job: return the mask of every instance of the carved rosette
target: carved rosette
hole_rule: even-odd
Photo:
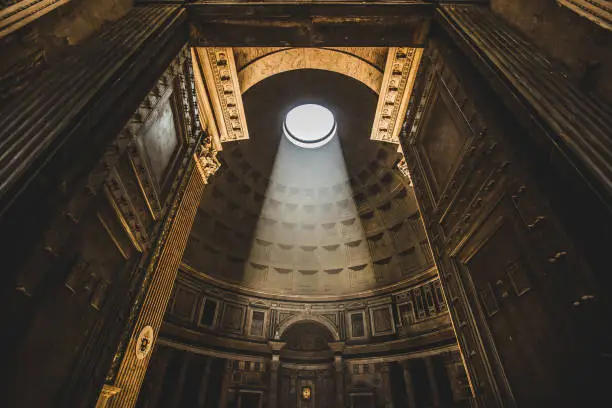
[[[196,52],[199,66],[205,87],[209,94],[215,120],[219,129],[221,142],[249,139],[248,131],[234,57],[232,48],[226,47],[211,47],[207,48],[198,48]],[[202,85],[195,87],[202,89]]]
[[[210,177],[217,171],[220,166],[220,163],[217,157],[218,152],[213,145],[211,138],[207,138],[203,140],[202,144],[196,153],[196,164],[199,171],[203,179],[205,184],[207,184]]]
[[[402,127],[408,104],[409,97],[412,91],[422,54],[422,49],[406,47],[390,47],[388,53],[384,75],[379,97],[371,135],[372,140],[394,143],[399,144],[399,133]]]

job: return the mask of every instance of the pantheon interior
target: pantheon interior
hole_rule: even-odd
[[[607,0],[241,0],[1,0],[0,5],[0,237],[3,249],[0,279],[0,407],[13,408],[399,408],[599,407],[609,404],[612,367],[612,3]]]

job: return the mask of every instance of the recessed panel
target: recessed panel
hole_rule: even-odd
[[[162,184],[164,179],[165,173],[176,149],[178,145],[178,137],[175,124],[175,120],[170,101],[167,101],[161,108],[158,116],[154,122],[145,134],[143,138],[143,142],[149,161],[152,170],[159,183]]]

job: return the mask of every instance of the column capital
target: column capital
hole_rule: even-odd
[[[217,171],[221,164],[217,158],[218,151],[214,146],[211,138],[207,136],[204,138],[195,155],[196,159],[197,167],[205,183],[208,183],[209,178]]]
[[[106,407],[112,398],[121,391],[121,388],[106,384],[104,384],[99,396],[96,406],[96,408],[102,408]]]
[[[277,355],[279,354],[281,349],[286,345],[286,342],[278,341],[274,340],[270,340],[269,342],[268,340],[268,345],[273,355]]]

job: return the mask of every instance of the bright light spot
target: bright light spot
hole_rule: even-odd
[[[328,143],[334,136],[336,132],[336,123],[332,112],[328,109],[320,105],[312,104],[305,104],[293,108],[287,115],[284,123],[283,130],[286,137],[294,144],[300,147],[307,148],[318,148]]]

